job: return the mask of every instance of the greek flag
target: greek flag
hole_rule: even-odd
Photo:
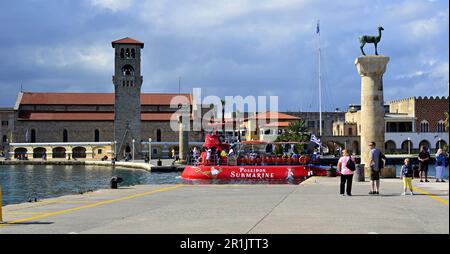
[[[319,34],[320,32],[319,21],[318,19],[316,29],[316,33]]]
[[[320,146],[321,146],[321,143],[320,139],[318,139],[313,133],[311,136],[311,140],[310,141]]]

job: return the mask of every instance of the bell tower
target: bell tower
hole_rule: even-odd
[[[140,158],[141,146],[141,105],[140,98],[143,79],[141,75],[141,50],[144,46],[144,43],[128,37],[112,42],[112,46],[115,50],[115,72],[112,80],[115,88],[114,127],[114,139],[116,143],[115,148],[116,158],[121,159],[127,154],[132,155],[136,158]]]

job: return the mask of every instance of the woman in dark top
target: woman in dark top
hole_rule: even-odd
[[[428,178],[428,166],[430,158],[430,154],[429,154],[424,146],[422,146],[421,151],[418,157],[419,163],[420,169],[419,167],[420,172],[419,177],[420,175],[420,182],[423,182],[422,178],[423,174],[424,171],[425,173],[425,182],[429,182],[427,178]]]

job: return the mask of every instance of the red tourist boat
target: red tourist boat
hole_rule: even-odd
[[[181,175],[182,178],[191,180],[196,179],[215,179],[238,180],[254,179],[267,180],[277,180],[304,179],[313,175],[326,176],[328,167],[312,164],[309,156],[278,156],[267,154],[259,154],[254,153],[252,148],[250,154],[243,153],[233,154],[235,149],[239,152],[243,146],[249,146],[287,144],[303,144],[299,142],[270,142],[253,141],[241,142],[233,149],[233,147],[228,144],[224,144],[220,143],[218,136],[214,134],[209,134],[206,137],[201,156],[190,165],[187,165]],[[221,157],[220,154],[227,150],[234,149],[231,155]]]

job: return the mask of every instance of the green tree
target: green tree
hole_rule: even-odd
[[[309,141],[310,137],[310,133],[308,128],[306,125],[305,121],[301,120],[297,120],[299,121],[294,121],[290,123],[285,132],[278,136],[276,140],[274,141],[279,142],[305,142]]]

